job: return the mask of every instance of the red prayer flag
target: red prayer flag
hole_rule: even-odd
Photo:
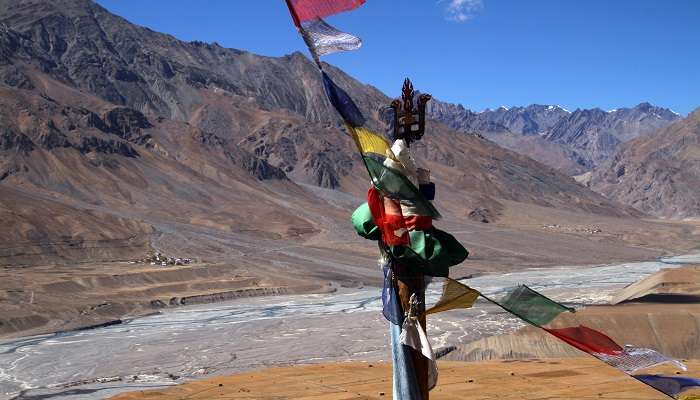
[[[610,355],[618,355],[623,352],[623,348],[621,347],[610,338],[602,333],[593,329],[583,326],[573,327],[554,329],[543,328],[548,332],[565,342],[578,349],[590,354],[595,353]]]
[[[366,0],[286,0],[293,15],[295,25],[300,26],[301,22],[307,21],[332,15],[342,12],[352,10],[364,4]]]
[[[409,232],[401,212],[400,206],[398,200],[388,198],[383,196],[372,186],[368,192],[368,205],[372,214],[375,223],[381,232],[382,236],[382,240],[386,245],[393,246],[400,245],[405,246],[409,245]]]

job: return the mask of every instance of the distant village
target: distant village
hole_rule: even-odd
[[[138,260],[129,262],[132,264],[139,264],[143,263],[152,265],[171,266],[175,265],[176,266],[187,265],[192,263],[193,259],[188,258],[170,257],[166,256],[159,252],[155,252],[154,254],[143,259]]]

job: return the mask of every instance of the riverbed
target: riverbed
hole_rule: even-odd
[[[242,299],[230,302],[163,310],[161,314],[135,319],[122,324],[89,330],[19,338],[0,342],[0,399],[101,399],[120,392],[175,384],[215,374],[226,374],[278,365],[355,360],[378,361],[390,358],[387,324],[381,313],[381,288],[369,287],[361,289],[347,289],[331,294],[282,296]],[[575,266],[529,270],[513,273],[483,275],[462,281],[488,295],[496,296],[507,287],[524,284],[570,306],[581,306],[606,303],[613,292],[663,268],[671,268],[690,263],[700,263],[700,253],[651,261],[591,267]],[[522,326],[521,322],[486,302],[479,301],[473,309],[451,311],[428,317],[428,333],[436,349],[514,330]],[[439,287],[431,287],[430,296],[437,296]]]

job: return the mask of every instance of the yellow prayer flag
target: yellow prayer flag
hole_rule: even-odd
[[[435,305],[426,311],[426,314],[436,313],[459,308],[471,308],[480,294],[479,292],[455,280],[449,278],[445,278],[446,280],[443,285],[443,289],[441,297]]]
[[[348,128],[359,150],[363,154],[372,153],[384,157],[390,158],[396,161],[396,158],[391,149],[389,142],[379,135],[363,127],[353,127],[348,124]]]

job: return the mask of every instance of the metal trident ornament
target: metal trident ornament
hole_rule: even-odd
[[[394,122],[393,120],[394,139],[404,139],[409,146],[411,142],[421,139],[425,131],[425,114],[427,102],[431,99],[431,94],[420,94],[417,103],[417,109],[414,105],[414,91],[413,86],[410,80],[406,78],[403,85],[401,100],[397,99],[391,102],[391,106],[394,111]]]

